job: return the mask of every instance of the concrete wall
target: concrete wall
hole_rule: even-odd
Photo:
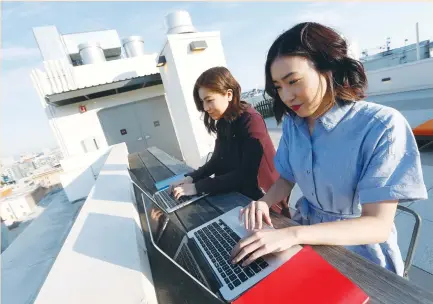
[[[108,145],[97,114],[99,110],[153,97],[164,95],[164,87],[160,85],[150,87],[101,98],[94,99],[86,102],[59,107],[46,107],[48,118],[51,115],[55,118],[51,120],[51,125],[59,143],[62,142],[62,153],[67,157],[86,154],[81,142],[87,139],[95,138],[100,149],[106,149]],[[88,111],[84,113],[79,113],[79,105],[85,105]]]
[[[135,204],[135,199],[128,169],[128,153],[125,143],[113,146],[93,188],[75,221],[34,303],[38,304],[77,303],[118,303],[129,304],[147,303],[151,304],[157,303],[150,266],[148,260],[139,217]]]
[[[69,200],[71,202],[87,197],[95,183],[96,180],[105,162],[111,148],[110,147],[80,155],[78,155],[64,159],[60,161],[64,172],[60,177],[60,181]]]
[[[433,88],[433,58],[418,61],[391,67],[389,68],[385,68],[367,72],[367,76],[369,84],[367,94],[371,96],[395,93],[432,88]],[[388,77],[392,78],[390,81],[384,82],[381,80]]]
[[[187,34],[167,35],[167,42],[161,54],[166,57],[167,63],[160,68],[160,72],[166,92],[166,99],[175,130],[185,162],[191,167],[196,168],[205,162],[207,154],[213,150],[214,141],[214,137],[208,134],[203,124],[202,113],[197,111],[193,98],[193,89],[195,82],[201,73],[210,68],[216,66],[226,66],[225,58],[219,32],[207,32],[203,33],[195,33]],[[190,42],[199,40],[205,40],[208,46],[205,50],[192,52],[189,47]]]
[[[78,88],[88,87],[88,86],[101,84],[109,82],[118,81],[134,77],[158,73],[155,62],[157,53],[135,57],[109,61],[101,63],[91,64],[73,67],[72,71],[75,84]]]

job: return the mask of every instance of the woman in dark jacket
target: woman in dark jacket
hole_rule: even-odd
[[[171,185],[174,196],[178,198],[184,195],[192,195],[199,193],[219,194],[230,192],[239,192],[255,201],[263,196],[263,191],[267,191],[270,187],[279,177],[274,165],[274,157],[276,152],[262,117],[253,107],[240,99],[241,87],[226,67],[215,67],[206,71],[197,79],[193,93],[196,106],[199,111],[204,113],[204,124],[209,133],[216,133],[215,147],[211,158],[206,164],[194,171],[185,175],[185,178]],[[273,208],[276,212],[288,214],[287,203],[281,203]]]

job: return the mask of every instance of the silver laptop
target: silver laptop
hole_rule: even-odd
[[[144,203],[144,208],[153,246],[184,272],[198,284],[215,297],[219,294],[224,300],[232,301],[256,284],[287,261],[294,255],[301,250],[302,246],[295,246],[285,251],[260,258],[246,267],[231,264],[229,260],[231,250],[241,238],[246,237],[249,233],[239,221],[239,211],[241,207],[237,207],[206,223],[190,231],[184,236],[174,257],[170,257],[155,241],[155,236],[162,234],[151,227],[161,227],[161,225],[153,225],[154,221],[163,222],[160,218],[166,216],[148,193],[143,193],[152,200],[147,200],[148,204]],[[206,265],[205,270],[196,263],[201,260],[200,266]],[[146,202],[145,198],[142,193],[143,202]],[[159,214],[159,218],[151,215]],[[268,226],[264,229],[274,229]]]
[[[201,194],[190,196],[183,196],[176,200],[173,195],[169,191],[169,187],[166,187],[156,192],[152,195],[147,191],[143,190],[138,184],[136,176],[130,171],[130,175],[131,181],[140,191],[145,192],[146,195],[151,197],[159,206],[165,213],[171,213],[198,200],[208,195],[209,194]]]
[[[167,213],[171,213],[198,200],[206,196],[208,194],[201,194],[189,196],[182,196],[178,199],[175,199],[173,195],[170,191],[169,187],[168,187],[154,193],[153,198],[162,209]]]

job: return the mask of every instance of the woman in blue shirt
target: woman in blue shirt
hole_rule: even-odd
[[[255,231],[236,245],[232,253],[232,262],[246,265],[263,255],[284,250],[296,244],[327,245],[341,245],[402,276],[404,265],[398,245],[394,218],[398,202],[426,199],[427,193],[422,174],[419,152],[410,127],[404,117],[394,109],[362,100],[367,83],[366,75],[361,63],[349,57],[345,40],[334,30],[316,23],[301,23],[279,36],[269,50],[265,67],[266,92],[274,98],[274,110],[277,123],[283,122],[283,133],[275,158],[275,166],[281,176],[260,200],[254,201],[241,211],[245,227]],[[263,221],[272,226],[268,208],[291,192],[296,182],[304,195],[297,203],[294,218],[301,226],[270,230],[261,230]]]

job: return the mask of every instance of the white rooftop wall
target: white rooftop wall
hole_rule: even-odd
[[[157,53],[130,58],[126,58],[98,63],[72,67],[74,66],[63,61],[44,61],[45,70],[34,69],[31,75],[34,85],[38,92],[41,98],[57,93],[67,92],[73,90],[114,82],[126,79],[158,73],[158,69],[156,68],[155,61]]]
[[[432,88],[433,88],[433,58],[425,59],[418,61],[386,68],[370,71],[367,72],[368,86],[367,94],[370,96],[395,93]],[[388,77],[392,80],[384,82],[381,80]]]
[[[166,99],[176,133],[185,162],[191,167],[196,168],[204,163],[207,154],[213,150],[214,141],[214,137],[208,134],[204,126],[202,115],[196,108],[193,97],[193,88],[196,81],[202,72],[214,66],[226,66],[226,62],[219,32],[203,32],[195,33],[167,35],[167,42],[161,54],[166,57],[167,63],[159,69],[166,93]],[[208,46],[205,50],[201,51],[192,52],[189,47],[190,43],[198,40],[204,40]]]
[[[143,303],[157,303],[151,272],[141,228],[139,216],[134,204],[135,200],[128,170],[128,152],[125,143],[113,146],[93,188],[75,221],[54,263],[36,299],[34,304],[103,303],[107,304],[114,303],[132,304]]]
[[[101,31],[97,31],[60,35],[63,41],[68,55],[71,55],[74,59],[79,57],[79,52],[78,45],[82,43],[99,43],[104,52],[106,56],[117,56],[121,54],[121,46],[120,39],[116,30],[103,30]]]
[[[58,107],[54,107],[46,108],[46,112],[53,117],[52,122],[52,129],[56,132],[58,141],[63,143],[62,151],[66,157],[71,157],[77,155],[81,155],[85,153],[81,143],[84,139],[95,138],[100,149],[106,149],[108,146],[98,115],[98,111],[102,109],[116,106],[163,95],[164,91],[163,85],[158,85],[150,87],[123,93],[95,99],[85,102]],[[79,113],[79,105],[85,105],[88,110],[84,113]]]

